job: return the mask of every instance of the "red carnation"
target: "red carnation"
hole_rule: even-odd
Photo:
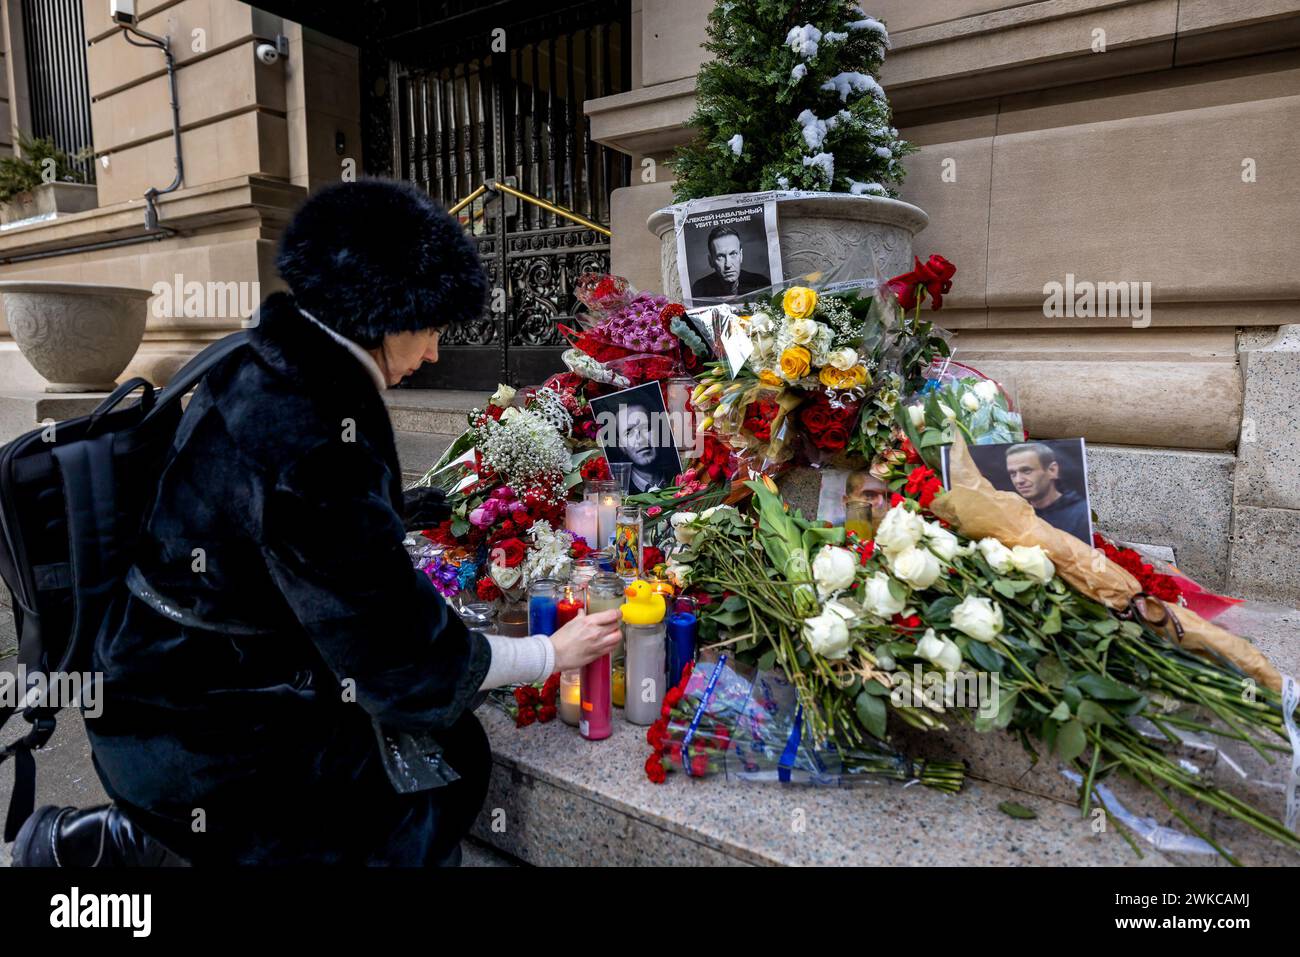
[[[516,719],[516,727],[524,727],[534,723],[537,719],[537,714],[533,707],[520,707]]]
[[[700,753],[691,757],[690,762],[692,775],[697,776],[704,776],[708,773],[709,767],[707,754]]]
[[[557,710],[555,706],[550,704],[543,704],[537,711],[537,719],[539,723],[547,723],[554,719],[557,714]]]
[[[645,764],[645,770],[647,777],[652,783],[661,784],[665,782],[667,774],[660,754],[656,752],[649,757]]]
[[[664,563],[665,558],[662,552],[659,548],[652,546],[646,546],[643,550],[643,567],[647,569],[653,569],[657,566]]]
[[[492,578],[485,576],[476,583],[476,594],[480,601],[494,601],[500,598],[502,594],[500,588]]]

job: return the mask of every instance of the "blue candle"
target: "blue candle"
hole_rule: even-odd
[[[698,617],[687,611],[678,611],[669,618],[667,624],[668,657],[669,671],[668,675],[670,686],[675,686],[680,680],[682,671],[688,663],[694,660],[698,633]]]
[[[549,595],[534,595],[529,598],[529,635],[543,634],[549,636],[556,631],[558,610],[555,598]]]

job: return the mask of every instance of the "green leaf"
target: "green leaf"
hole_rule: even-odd
[[[926,607],[924,617],[928,623],[937,625],[947,623],[950,619],[951,611],[961,602],[957,596],[945,595],[936,599]]]
[[[761,670],[768,671],[772,670],[775,664],[776,653],[774,649],[769,649],[760,656],[758,660],[758,666]]]
[[[1069,720],[1070,714],[1068,705],[1064,701],[1060,701],[1050,714],[1051,719],[1062,722]]]
[[[998,578],[993,581],[993,588],[1001,595],[1009,599],[1014,599],[1017,594],[1015,583],[1008,579],[1002,578]]]
[[[867,731],[878,739],[885,739],[887,710],[883,698],[872,695],[865,690],[855,698],[856,713],[860,722]]]
[[[1064,686],[1067,675],[1066,668],[1056,656],[1045,656],[1038,661],[1035,666],[1035,672],[1038,678],[1045,684],[1054,688],[1060,688]]]
[[[1075,711],[1078,722],[1087,725],[1114,725],[1118,723],[1105,707],[1091,700],[1083,700]]]
[[[721,611],[729,611],[744,610],[748,607],[745,599],[737,595],[732,595],[725,599],[721,606]]]
[[[1121,684],[1106,676],[1095,674],[1087,674],[1078,678],[1075,682],[1079,689],[1092,698],[1098,700],[1130,701],[1142,696],[1140,692]]]
[[[1008,801],[1004,801],[998,804],[999,810],[1011,817],[1024,820],[1036,819],[1038,816],[1034,810],[1016,802]]]
[[[873,696],[886,698],[890,696],[891,691],[882,684],[877,679],[873,679],[862,684],[862,690],[866,693]]]
[[[1093,622],[1090,629],[1097,634],[1103,637],[1113,634],[1119,627],[1119,622],[1111,617],[1103,620]]]
[[[1043,635],[1049,636],[1053,636],[1060,633],[1062,625],[1059,605],[1053,604],[1050,610],[1045,617],[1040,628]]]
[[[1083,727],[1077,720],[1071,720],[1062,725],[1056,737],[1056,753],[1061,760],[1067,763],[1071,762],[1082,754],[1086,746],[1086,738]]]
[[[988,645],[972,639],[967,645],[966,652],[967,656],[985,671],[994,672],[1000,672],[1004,663],[1002,656]]]

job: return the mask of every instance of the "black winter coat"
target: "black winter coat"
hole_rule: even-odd
[[[490,760],[481,730],[466,709],[488,670],[490,650],[483,636],[465,629],[403,549],[401,477],[385,403],[359,359],[301,314],[282,292],[265,301],[249,344],[212,371],[196,391],[184,415],[125,592],[95,641],[95,669],[104,675],[103,715],[87,722],[98,770],[107,790],[143,827],[184,856],[202,861],[427,863],[447,850],[477,813]],[[373,719],[392,729],[435,732],[461,782],[411,795],[398,794],[382,768]]]

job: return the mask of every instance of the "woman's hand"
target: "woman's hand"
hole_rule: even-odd
[[[551,637],[555,652],[555,666],[558,671],[574,670],[614,650],[621,636],[620,625],[621,613],[617,608],[590,615],[582,613],[558,629]]]

